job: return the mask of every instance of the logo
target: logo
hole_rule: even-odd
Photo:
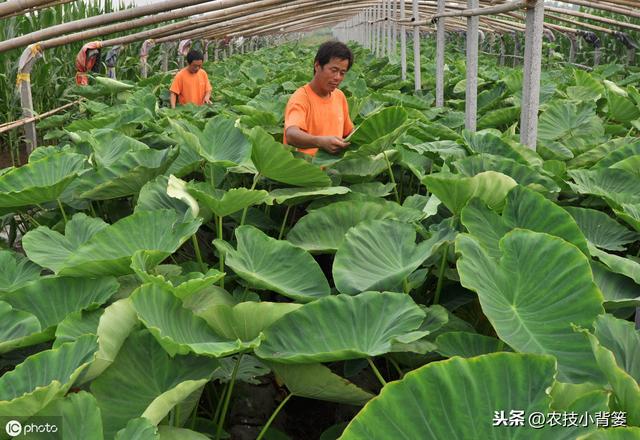
[[[10,420],[12,421],[7,422],[5,428],[7,434],[12,437],[15,437],[21,434],[22,430],[22,426],[20,422],[15,420]]]

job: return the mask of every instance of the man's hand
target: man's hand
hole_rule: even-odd
[[[203,100],[204,104],[212,104],[211,97],[211,93],[209,90],[205,95]]]
[[[317,147],[318,147],[331,154],[336,154],[338,153],[349,145],[349,142],[345,142],[342,138],[335,136],[316,136],[317,142]]]

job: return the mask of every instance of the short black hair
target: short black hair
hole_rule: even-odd
[[[204,60],[203,53],[197,50],[190,50],[187,55],[187,63],[190,64],[194,61],[199,60]]]
[[[353,63],[353,54],[349,48],[343,43],[336,40],[332,40],[324,43],[320,46],[315,57],[314,62],[318,62],[321,67],[329,63],[332,58],[337,58],[341,60],[348,60],[348,70],[350,69]]]

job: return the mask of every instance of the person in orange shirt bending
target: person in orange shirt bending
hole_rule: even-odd
[[[283,143],[298,147],[298,151],[314,156],[319,148],[333,154],[337,153],[350,144],[343,139],[353,131],[353,124],[350,118],[347,101],[344,94],[338,87],[353,64],[353,54],[345,44],[337,41],[328,41],[321,45],[314,59],[314,77],[309,83],[296,90],[290,98],[285,109],[285,118]]]
[[[210,104],[210,100],[212,88],[206,72],[202,69],[203,59],[203,54],[196,50],[191,50],[187,55],[187,60],[188,66],[179,71],[175,77],[170,88],[170,102],[171,108],[175,108],[177,102],[182,105],[189,103],[197,105]]]

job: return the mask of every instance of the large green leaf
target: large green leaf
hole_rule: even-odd
[[[578,247],[585,255],[589,255],[588,246],[583,234],[573,218],[559,206],[534,191],[520,186],[514,188],[508,193],[502,217],[487,207],[478,199],[471,200],[463,210],[461,216],[462,222],[469,232],[477,238],[491,257],[498,258],[502,255],[497,243],[510,230],[518,228],[547,233],[562,238]]]
[[[167,189],[169,182],[169,177],[162,175],[146,183],[140,190],[135,209],[135,211],[150,211],[166,209],[172,209],[184,216],[187,212],[190,206],[185,201],[172,197],[167,194]]]
[[[272,136],[259,127],[254,127],[250,133],[250,137],[253,145],[252,152],[252,160],[258,172],[262,175],[270,179],[283,183],[295,186],[312,187],[323,187],[330,186],[331,182],[328,176],[318,167],[309,163],[302,159],[294,158],[291,152],[286,150],[284,146],[275,141]]]
[[[400,107],[390,107],[381,110],[367,117],[354,131],[347,139],[349,141],[359,146],[370,144],[379,139],[395,131],[404,124],[408,116],[406,111]]]
[[[76,393],[70,393],[67,397],[54,400],[54,401],[37,414],[37,417],[59,417],[61,422],[58,426],[58,433],[61,433],[61,438],[65,440],[104,440],[101,416],[96,400],[91,394],[84,391]],[[33,438],[46,440],[50,433],[43,433],[39,436],[36,434]]]
[[[610,119],[620,122],[629,122],[640,117],[640,109],[635,105],[631,99],[618,94],[609,92],[607,95],[608,107],[608,111]]]
[[[0,353],[4,353],[21,346],[28,345],[32,342],[35,343],[47,338],[47,336],[33,338],[33,336],[39,334],[42,329],[41,325],[37,317],[30,313],[19,310],[14,310],[10,304],[0,300]]]
[[[416,244],[416,231],[414,226],[395,220],[373,220],[360,223],[348,231],[336,254],[333,266],[333,276],[336,287],[339,292],[352,295],[369,290],[385,290],[396,291],[401,290],[403,281],[433,253],[441,242],[442,237],[435,235],[430,239]]]
[[[342,186],[335,186],[337,187],[317,188],[285,188],[273,190],[269,194],[277,204],[293,205],[305,202],[312,199],[326,196],[347,194],[352,190]]]
[[[640,263],[628,258],[613,254],[607,253],[598,249],[589,243],[589,249],[591,256],[596,258],[599,260],[613,272],[616,273],[621,274],[630,278],[639,285],[640,283]]]
[[[180,247],[182,243],[195,233],[202,222],[197,219],[182,223],[179,214],[172,210],[158,210],[156,211],[139,211],[95,232],[87,241],[76,247],[70,248],[64,244],[73,241],[69,237],[58,234],[45,227],[40,227],[27,233],[23,240],[25,251],[31,260],[61,275],[81,276],[123,275],[131,272],[131,257],[138,251],[143,250],[149,253],[157,264]]]
[[[461,211],[471,198],[476,197],[480,198],[493,209],[500,210],[504,204],[505,197],[511,188],[517,185],[516,181],[510,177],[501,173],[493,171],[487,171],[478,174],[472,177],[466,177],[449,173],[442,173],[432,174],[424,177],[422,181],[430,192],[436,195],[449,210],[455,215],[459,215]]]
[[[171,293],[170,289],[154,284],[146,284],[135,290],[130,297],[133,305],[140,319],[164,348],[170,355],[194,353],[214,357],[222,357],[255,346],[258,341],[254,340],[244,343],[238,339],[230,340],[217,335],[208,325],[206,321],[194,314],[191,310],[184,308],[181,301]]]
[[[468,358],[500,351],[510,351],[500,347],[504,345],[499,339],[483,335],[458,331],[448,332],[439,335],[434,342],[437,346],[437,352],[446,357],[460,356]]]
[[[335,374],[328,368],[320,364],[301,364],[299,365],[270,362],[269,365],[277,376],[281,379],[289,390],[292,395],[308,398],[354,405],[362,405],[374,397],[373,394],[363,390],[347,380]]]
[[[72,153],[58,153],[46,157],[18,168],[11,169],[7,172],[0,175],[0,208],[21,207],[56,200],[66,188],[86,166],[86,156]]]
[[[446,361],[434,362],[409,373],[401,380],[385,386],[379,396],[372,399],[350,423],[340,438],[344,440],[431,439],[482,439],[541,438],[545,430],[538,431],[527,424],[526,416],[534,412],[547,413],[551,399],[546,390],[554,383],[555,363],[553,357],[528,354],[495,353],[468,359],[456,357]],[[525,419],[520,427],[506,427],[511,411],[523,411]],[[496,426],[500,421],[506,425]]]
[[[566,209],[575,220],[589,242],[598,247],[613,251],[621,251],[626,250],[624,246],[635,241],[639,238],[638,234],[632,232],[627,229],[601,211],[590,209],[574,207],[567,207]]]
[[[147,149],[148,150],[132,151],[128,152],[111,165],[86,172],[67,188],[65,200],[75,197],[96,200],[105,200],[137,194],[148,181],[165,172],[178,154],[178,149],[167,149],[162,151]]]
[[[255,302],[251,301],[231,306],[223,304],[218,304],[200,311],[196,312],[196,314],[206,320],[216,333],[228,339],[234,340],[239,339],[243,341],[249,341],[259,337],[262,332],[272,324],[283,316],[295,310],[299,309],[303,305],[291,303]]]
[[[90,308],[94,308],[103,304],[118,291],[119,283],[112,277],[95,279],[58,277],[43,277],[26,285],[15,291],[0,296],[5,301],[15,308],[36,315],[43,329],[56,325],[60,322],[69,314],[73,312]]]
[[[638,366],[637,358],[640,354],[640,337],[637,330],[635,330],[632,323],[617,319],[609,315],[599,316],[595,323],[595,335],[585,330],[581,330],[587,337],[596,359],[597,363],[611,386],[616,397],[616,406],[627,413],[627,422],[632,425],[640,425],[640,387],[639,383],[640,377],[640,370]]]
[[[16,253],[6,250],[0,250],[0,293],[8,291],[15,290],[21,286],[35,279],[39,278],[42,269],[26,258]]]
[[[556,101],[552,103],[542,112],[538,125],[538,139],[545,141],[550,141],[574,137],[578,137],[592,142],[600,137],[603,133],[603,128],[602,121],[596,115],[593,107],[593,103],[581,103],[577,104],[569,102]]]
[[[237,274],[256,288],[274,291],[298,301],[307,302],[330,294],[329,285],[320,267],[310,254],[286,241],[273,239],[252,226],[241,226],[235,230],[237,242],[237,249],[233,249],[230,245],[221,240],[215,240],[214,244],[220,252],[224,252],[226,256],[225,263]]]
[[[40,352],[29,357],[14,369],[0,377],[0,416],[30,416],[35,414],[50,403],[54,398],[63,396],[67,392],[83,369],[87,367],[94,357],[97,346],[95,336],[87,335],[74,342],[64,344],[58,348]]]
[[[211,184],[206,182],[192,182],[187,184],[186,190],[201,204],[205,206],[218,216],[227,216],[250,206],[256,205],[264,203],[271,204],[272,202],[268,192],[264,190],[253,190],[245,188],[233,188],[228,191],[212,188]]]
[[[517,351],[555,355],[558,360],[560,379],[571,382],[590,381],[601,382],[602,378],[586,341],[572,330],[572,325],[590,326],[597,315],[603,313],[602,296],[593,281],[588,258],[575,247],[561,239],[545,234],[517,229],[507,234],[498,242],[502,257],[490,256],[478,241],[466,234],[459,235],[456,241],[456,249],[461,255],[457,262],[461,285],[477,292],[484,313],[492,324],[498,336]]]
[[[218,115],[207,122],[203,131],[197,133],[200,143],[199,152],[203,158],[212,163],[218,163],[227,166],[233,166],[242,164],[248,161],[251,155],[251,144],[247,138],[240,129],[235,127],[234,121]]]
[[[405,336],[413,334],[423,321],[425,314],[408,295],[394,293],[366,292],[356,296],[342,295],[327,297],[305,305],[301,308],[286,315],[265,330],[265,339],[255,352],[259,357],[277,362],[288,363],[302,363],[334,361],[381,355],[390,351],[394,341]]]
[[[96,129],[91,131],[91,136],[86,139],[93,150],[94,154],[95,162],[99,167],[108,167],[120,160],[122,156],[131,151],[137,151],[146,150],[149,148],[146,144],[126,135],[119,131],[111,129]]]
[[[217,366],[217,361],[205,357],[187,356],[176,356],[171,358],[148,332],[144,331],[132,334],[125,343],[113,364],[91,384],[91,391],[97,401],[101,411],[106,438],[112,438],[115,433],[126,425],[129,420],[141,416],[150,420],[153,424],[157,424],[168,414],[172,407],[184,400],[194,391],[202,387],[209,379]]]
[[[609,270],[607,266],[593,260],[591,264],[594,280],[602,293],[605,300],[604,305],[607,311],[628,307],[640,307],[640,286],[632,279],[624,275]]]
[[[626,203],[633,204],[640,203],[640,195],[637,190],[640,185],[640,177],[625,170],[608,168],[589,170],[584,169],[570,170],[567,172],[573,179],[575,183],[569,182],[568,183],[576,193],[594,195],[602,197],[609,202],[620,205]]]
[[[359,201],[353,202],[347,201],[334,203],[312,211],[303,217],[296,223],[287,236],[287,240],[295,245],[311,252],[326,253],[335,252],[340,246],[348,230],[365,220],[388,219],[396,219],[404,221],[418,220],[420,215],[413,217],[414,210],[404,209],[395,202],[374,199],[369,201]]]

